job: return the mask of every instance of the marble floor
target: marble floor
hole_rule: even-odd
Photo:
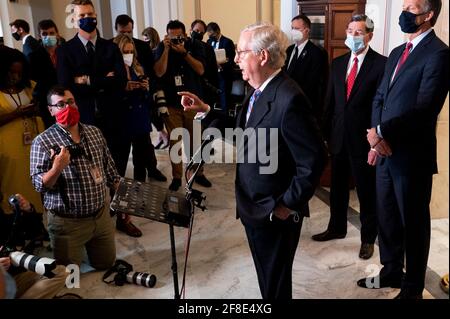
[[[206,166],[205,173],[214,185],[211,189],[194,187],[206,193],[208,210],[204,212],[196,211],[195,218],[186,271],[185,294],[186,299],[259,299],[260,295],[255,270],[243,228],[239,220],[235,220],[234,175],[234,164],[211,164]],[[310,201],[311,217],[305,221],[302,230],[300,243],[296,255],[293,272],[293,297],[299,299],[385,299],[394,297],[399,291],[395,289],[368,290],[356,287],[356,280],[363,277],[376,274],[379,269],[379,257],[377,247],[373,257],[367,261],[357,258],[360,243],[356,212],[349,219],[347,238],[323,243],[311,241],[311,235],[323,231],[328,223],[329,208],[325,202],[316,196]],[[102,283],[103,272],[86,272],[81,275],[81,288],[64,291],[74,293],[88,299],[106,298],[113,299],[170,299],[174,297],[169,230],[168,225],[133,216],[133,221],[143,232],[143,237],[135,239],[118,232],[116,237],[117,257],[125,260],[133,265],[135,271],[148,272],[156,275],[158,284],[152,289],[129,284],[119,287]],[[448,219],[432,221],[432,238],[427,286],[426,299],[449,298],[439,288],[439,278],[449,271],[449,228]],[[182,286],[187,228],[175,228],[175,236],[180,286]],[[158,167],[169,177],[171,176],[167,150],[157,151]],[[351,195],[352,209],[357,211],[358,207],[355,193]],[[159,185],[167,187],[170,181]]]

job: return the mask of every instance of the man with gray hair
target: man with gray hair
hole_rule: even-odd
[[[345,44],[349,47],[350,52],[333,60],[331,70],[326,101],[324,136],[328,143],[331,159],[330,221],[325,231],[312,237],[315,241],[326,241],[345,237],[347,232],[347,213],[349,205],[349,179],[352,175],[355,181],[360,208],[361,232],[361,245],[359,253],[359,258],[366,259],[372,258],[377,232],[375,190],[375,169],[367,163],[367,157],[370,147],[366,140],[367,129],[370,125],[373,99],[383,76],[386,58],[370,48],[369,44],[373,36],[374,24],[370,18],[363,14],[357,14],[352,17],[346,29],[347,37]]]
[[[252,141],[254,145],[245,140],[243,145],[245,162],[237,164],[236,181],[235,186],[237,214],[244,226],[255,265],[262,297],[266,299],[292,299],[292,267],[299,240],[303,217],[300,210],[311,199],[325,164],[325,151],[316,122],[313,116],[307,100],[298,85],[281,70],[286,58],[287,38],[279,28],[269,24],[251,25],[242,31],[237,47],[235,61],[242,71],[243,78],[253,89],[246,98],[237,116],[236,128],[253,130],[252,134],[256,136]],[[272,142],[270,135],[274,129],[278,133],[275,146],[266,144],[257,152],[275,158],[278,163],[277,169],[272,174],[263,174],[260,169],[266,165],[258,158],[256,163],[250,163],[248,156],[255,144],[260,148],[263,140]],[[184,110],[208,113],[204,120],[209,122],[214,115],[209,113],[211,108],[196,96],[188,92],[181,92]]]

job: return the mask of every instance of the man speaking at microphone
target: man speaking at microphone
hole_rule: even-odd
[[[254,90],[247,96],[237,117],[236,127],[251,133],[256,139],[243,141],[244,162],[237,164],[236,183],[237,218],[243,223],[257,272],[261,294],[264,299],[292,299],[292,267],[300,235],[303,217],[299,213],[301,208],[311,199],[325,163],[325,149],[319,133],[318,127],[312,115],[311,106],[296,83],[287,76],[281,69],[286,58],[287,38],[279,28],[269,24],[256,24],[243,29],[238,43],[235,60],[242,71],[243,78]],[[196,115],[208,123],[215,117],[210,113],[211,107],[189,92],[181,92],[184,110],[206,113]],[[255,144],[259,146],[258,153],[278,160],[277,169],[272,173],[264,173],[264,164],[258,157],[253,164],[248,156]],[[264,139],[272,142],[270,135],[275,129],[278,133],[275,146],[261,143]]]

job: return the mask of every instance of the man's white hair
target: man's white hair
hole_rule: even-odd
[[[282,32],[280,28],[269,23],[261,23],[257,24],[253,24],[246,27],[242,32],[251,32],[252,34],[251,40],[249,44],[250,49],[256,54],[258,54],[263,50],[267,50],[269,53],[269,66],[275,69],[279,69],[285,64],[286,56],[286,52],[289,42],[287,37],[284,32]]]

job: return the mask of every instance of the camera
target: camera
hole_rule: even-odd
[[[177,37],[173,38],[170,39],[170,40],[172,44],[176,45],[183,44],[185,41],[184,37],[180,36]]]
[[[133,272],[133,266],[125,261],[121,260],[116,260],[114,266],[105,273],[103,277],[103,281],[108,284],[113,283],[118,286],[122,286],[127,283],[138,285],[146,287],[151,288],[155,286],[157,280],[155,275],[141,272]],[[107,281],[107,278],[116,273],[112,281]]]
[[[72,159],[78,158],[85,154],[84,149],[79,145],[81,144],[72,144],[70,145],[64,146],[69,152]],[[52,158],[52,160],[53,160],[55,156],[60,154],[61,150],[61,147],[56,145],[51,147],[54,151],[55,152]]]

